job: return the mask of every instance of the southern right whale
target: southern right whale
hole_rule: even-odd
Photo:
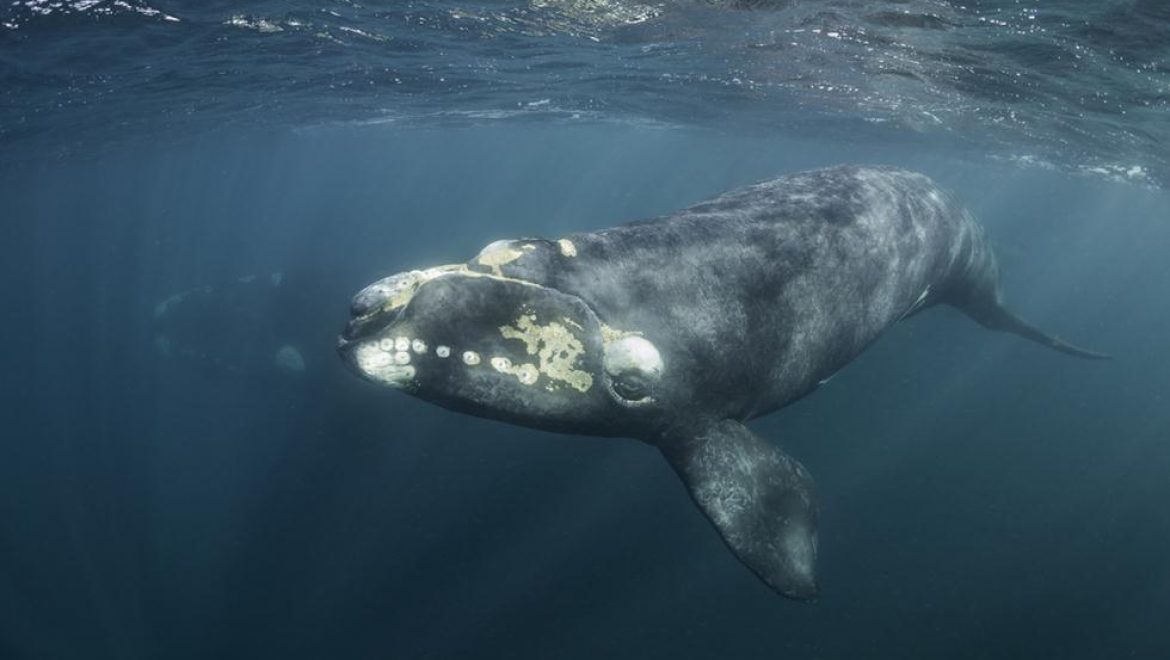
[[[788,597],[807,599],[816,595],[817,512],[810,475],[794,458],[750,431],[743,422],[776,410],[810,393],[900,320],[937,304],[953,305],[987,328],[1014,333],[1066,354],[1087,358],[1105,358],[1042,332],[1008,310],[1003,304],[996,260],[983,231],[968,212],[924,175],[893,168],[847,166],[796,174],[741,188],[667,216],[555,240],[525,239],[493,242],[468,262],[400,273],[370,284],[353,298],[350,321],[339,341],[340,354],[362,377],[460,412],[557,432],[637,438],[658,448],[684,482],[692,498],[737,557],[769,586]]]

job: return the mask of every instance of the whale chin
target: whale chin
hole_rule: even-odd
[[[377,342],[351,341],[339,336],[338,350],[344,362],[355,374],[372,383],[391,387],[397,389],[406,389],[414,380],[416,373],[416,367],[409,364],[401,364],[396,358],[397,354],[382,350]]]

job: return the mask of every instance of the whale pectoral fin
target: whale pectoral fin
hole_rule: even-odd
[[[693,499],[715,527],[734,554],[768,585],[783,595],[796,599],[812,599],[817,593],[815,573],[817,512],[810,475],[798,462],[736,421],[721,420],[684,435],[669,436],[658,446],[686,485]]]

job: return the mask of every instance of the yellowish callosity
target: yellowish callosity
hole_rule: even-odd
[[[574,243],[568,239],[561,238],[557,241],[562,255],[566,257],[577,257],[577,249]]]
[[[546,325],[538,324],[535,315],[526,314],[519,317],[513,326],[503,326],[499,328],[502,336],[508,339],[516,339],[525,343],[527,354],[537,356],[538,360],[537,370],[553,381],[566,384],[581,392],[586,392],[591,388],[593,379],[589,373],[576,368],[578,359],[584,352],[584,345],[573,333],[560,323],[552,322]],[[519,370],[531,365],[520,365],[512,368]],[[516,375],[521,378],[521,373],[517,371]]]
[[[467,269],[463,264],[454,264],[450,265],[443,265],[416,272],[412,282],[408,285],[403,287],[387,300],[381,307],[381,311],[390,311],[405,306],[413,297],[420,285],[442,274]]]
[[[539,370],[534,364],[526,363],[514,365],[506,358],[497,357],[492,359],[491,364],[497,371],[514,376],[524,385],[531,385],[535,384],[539,377]]]
[[[539,375],[539,371],[534,364],[526,363],[514,368],[514,373],[523,385],[532,385],[537,382]]]
[[[526,253],[535,249],[534,245],[528,244],[519,245],[519,248],[515,247],[510,243],[505,243],[484,252],[478,256],[477,261],[480,265],[486,266],[492,269],[493,275],[502,276],[501,266],[514,261],[518,259]]]
[[[466,264],[456,264],[442,265],[414,272],[412,281],[396,292],[378,309],[367,313],[366,318],[381,312],[391,311],[403,307],[411,301],[421,285],[437,277],[450,273],[457,273],[470,277],[492,277],[529,286],[538,286],[525,280],[503,276],[499,266],[513,261],[527,251],[535,249],[533,245],[522,245],[521,250],[514,250],[507,246],[490,251],[487,255],[481,255],[477,260],[479,264],[491,267],[494,273],[490,275],[470,270]],[[502,251],[509,254],[498,254]]]
[[[641,336],[644,334],[639,331],[629,331],[617,330],[603,323],[601,326],[601,333],[603,342],[606,344],[631,336]]]

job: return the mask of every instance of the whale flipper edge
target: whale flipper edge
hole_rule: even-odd
[[[817,511],[811,477],[802,465],[737,421],[721,420],[683,431],[674,431],[660,443],[660,449],[685,484],[692,498],[739,560],[777,592],[794,599],[809,600],[816,597],[818,589],[815,575]]]

